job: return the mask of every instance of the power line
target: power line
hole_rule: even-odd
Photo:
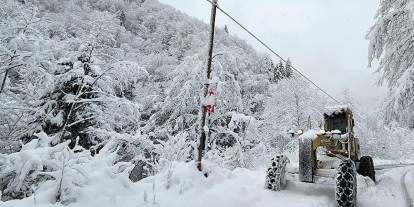
[[[286,64],[288,62],[283,58],[276,52],[270,47],[265,43],[258,37],[234,18],[228,13],[224,10],[217,4],[214,3],[210,0],[205,0],[211,4],[215,4],[218,10],[220,11],[244,30],[261,44],[273,54],[275,55]],[[336,99],[326,91],[318,85],[305,75],[302,72],[292,65],[291,66],[294,71],[295,71],[306,80],[316,87],[316,88],[322,92],[337,103],[340,104],[341,102]]]

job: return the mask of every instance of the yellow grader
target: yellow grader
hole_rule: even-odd
[[[324,114],[324,123],[320,130],[311,130],[304,132],[301,130],[294,134],[298,140],[299,146],[299,160],[298,167],[288,166],[290,160],[284,155],[277,155],[272,158],[270,167],[267,169],[266,182],[265,187],[272,190],[277,191],[282,190],[286,184],[286,180],[298,182],[317,183],[334,183],[335,187],[335,198],[336,206],[341,207],[356,207],[357,181],[356,173],[371,178],[375,183],[375,173],[373,161],[370,156],[366,156],[360,157],[360,149],[359,140],[354,133],[354,121],[352,111],[347,107],[336,107]]]

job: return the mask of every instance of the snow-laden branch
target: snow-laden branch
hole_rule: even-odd
[[[77,103],[82,103],[97,102],[101,102],[105,101],[104,99],[100,98],[95,98],[93,99],[87,99],[73,100],[69,100],[65,102],[68,103],[72,103],[70,104]]]
[[[92,116],[90,117],[78,120],[69,124],[65,127],[68,127],[66,128],[71,127],[75,125],[86,121],[91,120],[95,118],[95,116]]]

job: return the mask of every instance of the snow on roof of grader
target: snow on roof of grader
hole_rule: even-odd
[[[325,109],[324,114],[325,114],[329,116],[333,114],[337,114],[342,113],[348,111],[352,111],[348,105],[334,105],[336,106],[331,106],[325,107]]]

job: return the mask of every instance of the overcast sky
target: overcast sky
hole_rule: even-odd
[[[367,106],[378,103],[385,96],[385,89],[376,86],[378,75],[374,74],[375,68],[367,68],[367,47],[368,43],[365,36],[372,22],[380,0],[254,0],[250,1],[230,0],[219,0],[219,5],[250,29],[284,57],[289,57],[295,66],[329,92],[336,96],[340,96],[342,90],[349,89],[351,94],[358,102]],[[162,2],[171,5],[181,11],[208,23],[210,16],[210,5],[204,0],[159,0]],[[263,47],[219,12],[217,18],[217,26],[227,25],[231,34],[235,34],[252,45],[260,52],[267,52]]]

